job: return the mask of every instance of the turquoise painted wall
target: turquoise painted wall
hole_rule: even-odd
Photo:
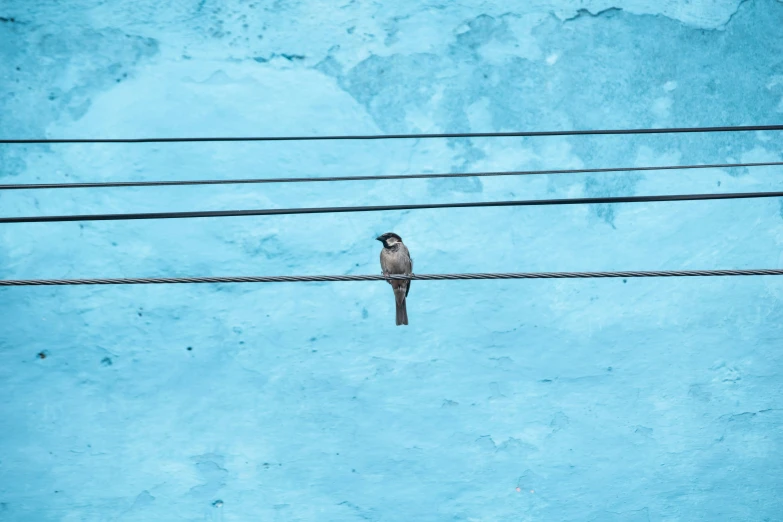
[[[9,288],[0,290],[0,521],[345,521],[775,521],[783,520],[783,406],[783,277],[710,279],[417,282],[411,287],[408,328],[394,327],[392,293],[385,283]],[[0,137],[112,137],[492,131],[757,124],[780,124],[783,116],[783,3],[777,0],[649,1],[296,1],[6,0],[0,4]],[[427,211],[253,218],[0,225],[0,278],[27,278],[378,273],[379,232],[397,231],[411,248],[418,272],[783,268],[783,205],[776,199],[759,200]],[[2,183],[339,175],[781,161],[782,133],[746,134],[284,143],[0,146]],[[0,192],[0,215],[20,215],[380,204],[781,189],[779,168],[283,185]]]

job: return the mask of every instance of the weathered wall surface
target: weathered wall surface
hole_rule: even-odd
[[[415,282],[410,295],[408,328],[394,327],[392,294],[385,283],[124,287],[14,288],[0,290],[0,521],[192,520],[761,521],[781,520],[783,279],[750,277],[680,280]],[[359,2],[76,0],[57,6],[45,0],[6,0],[0,4],[0,134],[4,137],[103,137],[325,134],[763,124],[783,122],[783,3],[775,0],[657,1],[411,1]],[[336,215],[0,226],[0,278],[378,273],[378,233],[393,230],[404,236],[420,273],[438,272],[782,267],[783,206],[773,200],[424,211]],[[748,134],[304,143],[0,146],[0,177],[3,183],[437,172],[781,160],[781,133]],[[0,214],[15,215],[379,204],[780,189],[780,168],[631,174],[184,188],[0,192]]]

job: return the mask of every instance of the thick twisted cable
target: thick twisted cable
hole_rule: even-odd
[[[363,181],[447,178],[488,177],[573,174],[682,170],[720,168],[744,168],[774,166],[783,166],[783,162],[755,162],[753,163],[736,163],[634,167],[593,168],[587,169],[560,169],[517,171],[498,171],[467,173],[429,173],[390,175],[358,176],[304,177],[232,179],[216,180],[128,181],[102,182],[52,183],[18,184],[0,184],[0,190],[66,189],[71,188],[113,188],[136,187],[179,186],[282,183]]]
[[[753,125],[751,126],[724,126],[702,127],[593,130],[529,131],[462,133],[428,133],[406,134],[364,135],[286,136],[226,137],[185,137],[163,138],[92,138],[70,139],[0,139],[0,144],[51,144],[74,143],[160,143],[183,142],[240,142],[263,141],[310,141],[333,140],[373,140],[398,139],[466,138],[570,136],[583,135],[622,135],[645,134],[700,133],[726,132],[769,131],[783,130],[783,125]]]
[[[42,286],[164,284],[229,283],[269,283],[292,282],[342,282],[404,280],[440,281],[445,280],[497,280],[520,279],[563,279],[685,277],[783,275],[783,269],[726,269],[722,270],[642,271],[596,272],[538,272],[506,273],[472,273],[396,275],[332,275],[286,276],[193,277],[171,278],[111,278],[75,279],[0,280],[0,286]]]

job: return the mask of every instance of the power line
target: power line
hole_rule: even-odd
[[[286,276],[202,277],[162,278],[123,278],[75,279],[0,280],[0,286],[41,286],[163,284],[222,283],[264,283],[287,282],[342,282],[398,280],[422,280],[429,281],[452,280],[496,280],[519,279],[561,279],[683,277],[745,276],[758,275],[783,275],[783,269],[732,269],[726,270],[645,271],[599,272],[563,272],[495,273],[427,274],[405,276],[401,275],[342,275]]]
[[[765,192],[644,196],[601,197],[508,201],[394,205],[372,206],[267,209],[208,211],[163,212],[149,213],[105,214],[81,215],[9,217],[0,218],[0,223],[22,223],[129,220],[170,219],[217,217],[237,217],[283,215],[341,213],[456,208],[536,206],[627,203],[739,199],[783,197],[783,191]]]
[[[752,126],[729,126],[674,128],[656,128],[597,130],[490,132],[478,133],[433,133],[369,135],[287,136],[211,137],[149,138],[89,138],[77,139],[73,138],[59,139],[0,139],[0,144],[32,144],[95,143],[162,143],[185,142],[239,142],[262,141],[308,141],[409,139],[458,138],[511,137],[575,136],[580,135],[618,135],[641,134],[701,133],[720,132],[774,131],[783,130],[783,125],[754,125]]]
[[[0,190],[58,189],[77,188],[106,188],[129,187],[169,186],[244,184],[279,183],[354,181],[444,178],[487,177],[564,174],[652,171],[683,170],[696,169],[783,166],[783,162],[759,162],[755,163],[734,163],[666,166],[577,169],[536,170],[522,171],[502,171],[467,173],[430,173],[395,175],[359,176],[306,177],[236,179],[218,180],[149,181],[95,182],[73,183],[13,184],[0,185]]]

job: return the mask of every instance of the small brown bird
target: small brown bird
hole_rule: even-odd
[[[412,271],[413,263],[407,248],[403,243],[400,236],[392,232],[381,235],[375,239],[382,242],[384,246],[381,252],[380,257],[381,266],[383,275],[412,275]],[[396,325],[408,325],[408,321],[406,303],[406,299],[410,289],[411,280],[387,280],[391,285],[394,291],[396,306]]]

